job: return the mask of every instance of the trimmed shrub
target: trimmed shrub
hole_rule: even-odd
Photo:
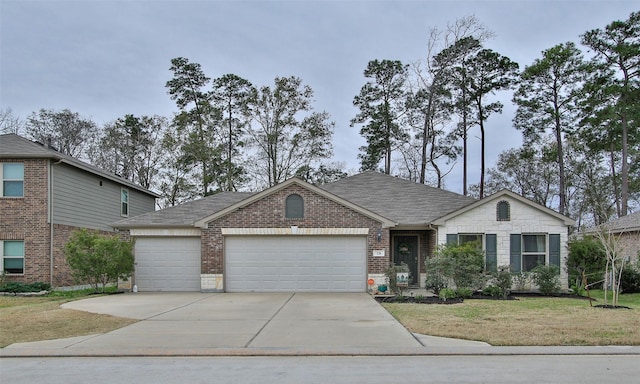
[[[457,297],[468,298],[470,298],[473,294],[473,290],[468,288],[463,288],[465,287],[456,289],[456,291]]]
[[[442,288],[439,293],[439,297],[444,300],[453,299],[459,297],[458,291],[450,288]]]
[[[533,269],[532,274],[534,283],[537,285],[541,293],[544,295],[550,296],[559,293],[560,289],[559,268],[554,265],[540,265]]]
[[[501,297],[502,295],[502,289],[494,285],[489,285],[482,290],[482,294],[493,297]]]
[[[42,282],[29,283],[17,282],[8,282],[0,286],[0,292],[19,293],[33,292],[50,291],[50,284]]]

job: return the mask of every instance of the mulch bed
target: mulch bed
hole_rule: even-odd
[[[383,296],[373,296],[377,301],[383,303],[404,303],[427,304],[456,304],[461,303],[466,299],[460,298],[449,299],[445,300],[436,296],[396,296],[387,295]],[[567,293],[561,293],[551,296],[545,296],[536,292],[515,292],[505,298],[497,296],[490,296],[477,292],[465,300],[519,300],[518,297],[554,297],[571,298],[589,300],[588,297]],[[600,306],[593,306],[596,307],[606,307],[602,305]],[[594,301],[596,299],[590,299]]]
[[[374,296],[377,301],[383,303],[405,303],[428,304],[455,304],[464,302],[462,298],[456,298],[452,299],[444,300],[436,296],[410,297],[412,296]]]

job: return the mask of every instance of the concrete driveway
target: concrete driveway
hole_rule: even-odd
[[[326,294],[312,293],[126,293],[76,301],[64,304],[65,308],[137,319],[142,321],[105,334],[31,343],[15,344],[5,348],[5,353],[19,353],[19,349],[36,349],[41,353],[73,355],[93,354],[104,355],[189,354],[221,349],[250,354],[256,350],[321,352],[326,353],[349,350],[385,351],[420,348],[424,345],[397,321],[367,293]]]

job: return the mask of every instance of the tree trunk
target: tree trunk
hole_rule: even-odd
[[[626,216],[628,212],[629,184],[628,146],[628,124],[626,112],[622,114],[622,158],[621,181],[621,208],[618,216]]]
[[[565,172],[564,159],[560,115],[557,99],[557,95],[555,95],[554,105],[555,113],[555,131],[557,150],[557,159],[559,167],[559,214],[566,215],[567,208],[566,199]]]

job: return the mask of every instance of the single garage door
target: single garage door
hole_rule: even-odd
[[[136,264],[135,281],[140,291],[200,291],[201,284],[200,277],[201,255],[200,249],[201,245],[200,238],[182,237],[150,237],[148,238],[137,238],[135,244],[135,256]]]
[[[225,240],[225,291],[231,292],[364,292],[366,288],[366,238],[349,236],[334,237],[326,236],[227,236]]]

